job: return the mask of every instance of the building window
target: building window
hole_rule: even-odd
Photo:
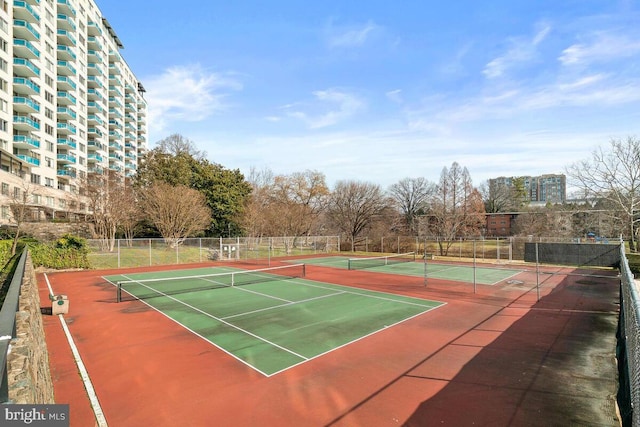
[[[5,220],[9,219],[9,207],[4,205],[1,207],[1,211],[2,219],[6,219]]]
[[[41,176],[37,174],[31,174],[31,183],[36,184],[40,184],[41,180]]]
[[[2,183],[1,190],[2,194],[8,196],[9,194],[9,184],[7,183]]]

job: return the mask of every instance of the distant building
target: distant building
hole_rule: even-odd
[[[528,202],[537,203],[566,203],[566,176],[561,174],[547,174],[539,176],[503,177],[488,180],[491,186],[505,186],[509,187],[514,185],[514,179],[523,179],[523,182],[527,196]]]
[[[512,235],[512,223],[518,215],[517,213],[493,213],[489,214],[486,214],[486,230],[485,235],[489,237],[507,237]]]

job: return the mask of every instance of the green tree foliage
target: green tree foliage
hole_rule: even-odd
[[[142,161],[136,179],[136,185],[140,187],[148,187],[158,180],[175,186],[182,185],[196,190],[203,194],[212,213],[211,224],[207,231],[207,235],[216,236],[236,235],[241,233],[240,221],[246,201],[251,192],[251,187],[239,170],[230,170],[218,164],[209,162],[201,152],[194,150],[192,144],[188,140],[174,141],[180,136],[172,135],[173,143],[160,142],[158,147],[147,152]]]

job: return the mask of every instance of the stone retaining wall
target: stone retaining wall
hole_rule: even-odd
[[[40,301],[35,271],[29,255],[26,263],[19,305],[19,310],[16,314],[16,337],[11,342],[7,371],[8,373],[9,398],[12,403],[25,404],[50,404],[55,403],[53,389],[53,384],[49,365],[48,352],[45,340]]]

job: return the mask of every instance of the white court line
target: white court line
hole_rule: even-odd
[[[393,324],[388,325],[336,347],[311,357],[305,357],[260,337],[250,332],[226,322],[223,320],[168,295],[165,296],[172,299],[178,303],[186,306],[207,316],[220,321],[240,331],[248,334],[275,347],[291,353],[301,358],[300,362],[290,365],[285,368],[270,374],[261,371],[261,370],[197,332],[183,324],[157,308],[143,300],[138,300],[162,315],[201,338],[252,369],[260,373],[266,377],[270,377],[341,348],[377,333],[383,330],[414,318],[434,309],[444,306],[446,303],[438,301],[428,300],[439,305],[433,306],[420,304],[399,300],[394,298],[368,294],[367,292],[398,297],[398,295],[382,291],[368,291],[363,289],[355,288],[343,285],[334,285],[343,289],[352,289],[352,291],[346,290],[341,290],[335,293],[309,299],[309,300],[333,296],[340,294],[352,294],[357,296],[383,300],[408,305],[417,306],[423,309],[421,312],[401,320]],[[336,287],[324,286],[315,283],[325,283],[306,279],[300,280],[291,279],[286,281],[299,285],[313,287],[327,290],[336,291]],[[232,289],[243,290],[241,286],[228,288]],[[270,308],[277,308],[291,304],[284,304]],[[412,297],[405,297],[411,299],[420,299]],[[130,280],[130,277],[123,276]],[[301,303],[301,301],[292,304]],[[237,315],[246,314],[249,312]]]
[[[342,292],[337,292],[333,293],[306,299],[297,301],[289,301],[288,303],[255,310],[232,315],[221,318],[223,319],[228,319],[256,313],[280,308],[291,305],[294,305],[307,302],[321,299],[338,295],[346,293],[341,291]]]
[[[291,350],[281,346],[257,335],[230,323],[222,319],[204,311],[190,304],[184,302],[180,300],[169,295],[151,288],[141,283],[137,283],[141,286],[143,286],[168,298],[173,300],[178,303],[188,307],[202,314],[240,331],[257,339],[271,345],[284,351],[294,355],[302,359],[306,360],[307,358]],[[122,276],[131,279],[126,276]]]
[[[97,425],[100,427],[107,427],[108,425],[88,373],[82,360],[78,349],[69,330],[63,315],[59,314],[58,316],[67,339],[86,390],[96,419]],[[49,291],[50,295],[54,295],[50,282],[46,273],[44,275]]]

